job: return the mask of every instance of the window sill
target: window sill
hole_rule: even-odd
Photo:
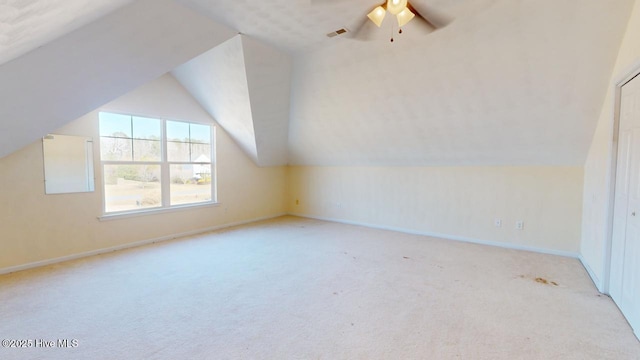
[[[115,213],[105,214],[98,217],[98,221],[106,221],[122,219],[135,217],[168,213],[183,211],[188,210],[193,210],[205,208],[210,207],[216,207],[221,204],[218,202],[207,202],[203,203],[188,205],[181,205],[170,207],[150,209],[143,210],[129,211]]]

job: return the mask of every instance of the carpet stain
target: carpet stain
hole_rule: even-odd
[[[548,285],[559,286],[559,284],[558,283],[554,281],[550,281],[544,278],[540,277],[537,277],[533,279],[534,281],[539,283]],[[524,279],[529,277],[525,275],[524,275],[520,275],[515,278],[519,278]]]
[[[549,285],[550,284],[555,286],[559,286],[559,284],[553,281],[550,281],[546,279],[539,277],[538,277],[534,279],[536,282]],[[523,277],[522,275],[521,277]]]
[[[410,259],[410,257],[404,256],[402,257],[405,259]]]

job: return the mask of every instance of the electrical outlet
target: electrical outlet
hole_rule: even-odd
[[[494,223],[495,227],[501,227],[502,225],[502,220],[498,218],[496,218],[495,220],[494,218]]]
[[[523,230],[524,228],[524,221],[520,220],[518,220],[517,222],[516,220],[515,228],[518,230]]]

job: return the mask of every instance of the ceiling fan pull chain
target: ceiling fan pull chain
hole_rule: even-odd
[[[391,37],[390,42],[392,42],[393,44],[394,40],[393,36],[394,32],[394,23],[392,23],[391,30]]]

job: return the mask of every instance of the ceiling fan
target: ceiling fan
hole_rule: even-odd
[[[398,32],[402,34],[402,27],[415,19],[425,28],[430,32],[448,25],[452,19],[428,8],[420,1],[416,0],[415,5],[406,0],[386,0],[385,2],[376,6],[360,19],[358,23],[351,30],[351,37],[362,40],[368,39],[372,28],[369,24],[374,24],[379,28],[388,13],[395,18],[398,28]],[[323,1],[321,0],[312,0],[312,3]],[[395,41],[391,36],[391,42]]]

